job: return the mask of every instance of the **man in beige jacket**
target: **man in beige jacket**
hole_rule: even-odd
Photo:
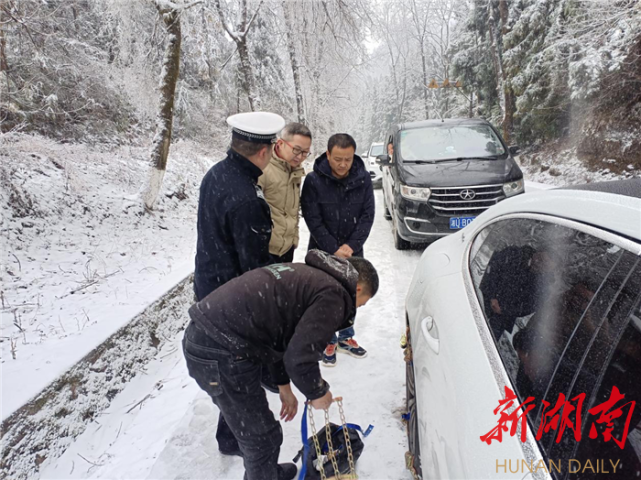
[[[307,127],[299,123],[289,123],[283,128],[275,145],[270,163],[259,178],[258,183],[262,189],[266,200],[270,207],[273,225],[269,247],[269,252],[277,263],[293,262],[294,251],[299,241],[299,222],[300,188],[304,170],[301,165],[311,152],[312,134]]]

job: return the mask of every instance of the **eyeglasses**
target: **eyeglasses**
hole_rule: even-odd
[[[292,145],[288,142],[283,139],[281,139],[282,141],[292,149],[292,153],[296,156],[302,156],[303,158],[307,158],[311,155],[311,151],[306,151]]]

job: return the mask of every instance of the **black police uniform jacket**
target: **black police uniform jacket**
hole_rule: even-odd
[[[321,377],[319,366],[325,348],[335,332],[352,325],[356,307],[356,288],[359,274],[348,261],[313,249],[306,256],[305,263],[290,263],[276,264],[254,270],[228,282],[189,309],[190,317],[205,333],[226,350],[239,357],[253,359],[268,366],[275,382],[280,385],[288,384],[290,378],[298,389],[310,400],[318,399],[327,393],[329,386]]]
[[[270,210],[261,190],[256,182],[262,171],[247,159],[233,150],[229,150],[226,158],[212,167],[204,177],[201,185],[198,212],[198,235],[194,277],[194,289],[197,299],[201,299],[226,282],[250,270],[273,263],[269,252],[269,244],[271,233],[271,223]]]

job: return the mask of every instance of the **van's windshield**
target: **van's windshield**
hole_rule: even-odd
[[[435,161],[474,158],[472,159],[495,158],[506,153],[501,141],[489,125],[442,125],[400,131],[400,156],[405,161]]]

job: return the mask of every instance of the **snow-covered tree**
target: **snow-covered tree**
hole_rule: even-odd
[[[166,170],[167,162],[172,135],[175,96],[175,92],[180,70],[180,56],[182,36],[181,30],[180,15],[187,5],[175,3],[169,0],[154,0],[155,5],[164,24],[167,36],[165,53],[160,78],[160,94],[159,111],[156,122],[156,132],[152,143],[151,154],[151,171],[148,185],[144,192],[143,197],[145,207],[149,210],[153,209],[154,204],[159,193]]]
[[[182,35],[180,73],[174,87],[172,138],[191,138],[208,143],[226,138],[225,118],[232,113],[259,109],[276,111],[289,120],[303,121],[313,130],[315,151],[335,131],[353,132],[362,144],[381,139],[394,123],[442,117],[483,116],[495,124],[508,140],[528,144],[566,138],[591,152],[615,151],[634,164],[639,117],[641,17],[640,0],[438,0],[300,0],[292,3],[279,0],[202,0],[196,7],[181,11],[179,18]],[[24,130],[40,132],[57,138],[120,143],[150,141],[158,125],[155,120],[163,105],[155,87],[167,72],[163,65],[169,33],[152,0],[139,1],[119,0],[0,0],[0,131]],[[461,82],[462,88],[426,89],[433,78],[439,86]],[[618,133],[605,137],[603,125]]]
[[[254,8],[253,13],[250,13],[249,6],[247,0],[241,0],[237,6],[236,12],[231,10],[236,2],[227,6],[227,12],[223,7],[221,0],[214,0],[215,6],[219,16],[221,24],[229,36],[236,45],[236,49],[240,60],[240,73],[242,76],[241,84],[249,102],[250,109],[253,111],[260,110],[260,95],[256,86],[256,82],[250,59],[248,40],[248,35],[263,2],[259,2]],[[233,15],[237,16],[238,20],[237,24],[233,24],[227,19]]]

